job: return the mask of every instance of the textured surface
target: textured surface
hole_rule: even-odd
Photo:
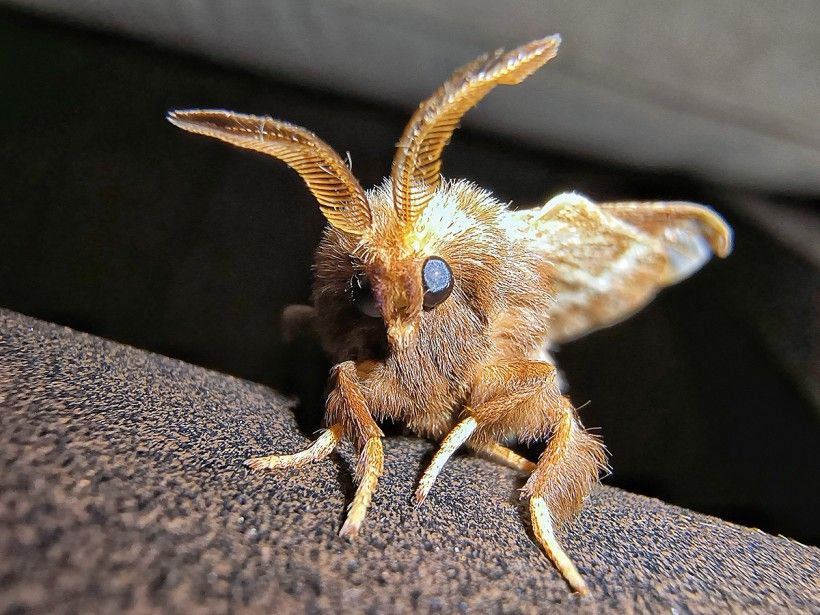
[[[240,463],[248,456],[264,452],[296,450],[308,441],[297,429],[285,399],[264,387],[7,312],[0,312],[0,605],[4,612],[119,611],[124,609],[216,612],[263,606],[277,612],[359,611],[530,612],[556,605],[586,612],[630,612],[680,608],[683,612],[818,611],[819,550],[611,488],[599,488],[577,522],[563,534],[565,545],[590,583],[594,597],[582,600],[572,596],[529,538],[514,496],[521,478],[481,459],[457,457],[448,465],[423,509],[416,511],[409,502],[414,482],[431,446],[416,440],[393,438],[386,442],[386,473],[360,538],[351,545],[335,535],[351,491],[348,451],[309,470],[284,474],[250,474]]]

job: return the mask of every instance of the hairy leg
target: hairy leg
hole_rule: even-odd
[[[460,446],[467,440],[477,427],[477,421],[471,416],[467,416],[454,427],[445,437],[442,441],[439,448],[421,478],[415,494],[415,499],[418,504],[422,503],[428,494],[445,463]]]
[[[465,412],[468,416],[457,424],[444,438],[421,478],[415,493],[416,504],[421,504],[425,499],[446,462],[472,434],[478,425],[467,409]],[[536,469],[536,464],[523,457],[506,447],[494,442],[467,444],[479,454],[491,460],[521,472],[530,473]]]
[[[342,437],[342,423],[337,423],[323,432],[308,448],[294,454],[274,454],[266,456],[252,458],[245,461],[245,465],[255,470],[295,468],[302,467],[314,462],[323,460],[335,449]]]
[[[587,587],[577,569],[561,547],[552,528],[571,519],[580,509],[586,497],[597,482],[600,471],[606,467],[605,449],[599,439],[586,432],[578,420],[574,409],[566,398],[562,398],[562,402],[548,445],[540,457],[537,466],[524,487],[522,494],[530,498],[529,505],[534,535],[545,552],[573,589],[582,594],[588,594]]]
[[[349,361],[336,365],[331,371],[331,378],[334,382],[326,403],[326,422],[331,426],[309,447],[303,451],[288,455],[271,455],[250,459],[244,463],[254,469],[276,469],[300,467],[325,458],[333,451],[343,436],[351,439],[358,456],[356,471],[357,489],[340,533],[344,536],[353,537],[358,533],[383,470],[383,451],[381,439],[383,434],[369,413],[360,385],[355,362]]]
[[[580,593],[587,593],[586,584],[556,538],[553,526],[571,519],[597,480],[599,470],[606,465],[603,445],[582,427],[570,402],[559,393],[555,367],[539,361],[520,360],[494,364],[486,368],[471,395],[472,406],[466,411],[467,416],[443,440],[440,455],[435,456],[418,489],[426,494],[443,463],[464,439],[459,431],[466,424],[472,426],[470,447],[505,458],[510,451],[496,444],[497,440],[511,432],[524,439],[531,440],[549,438],[549,442],[537,465],[526,460],[520,465],[532,472],[522,494],[530,498],[530,510],[535,538],[553,563],[574,590]]]
[[[340,536],[353,537],[357,535],[376,489],[379,478],[383,471],[383,450],[381,437],[373,436],[368,439],[359,454],[356,470],[357,489],[348,511],[346,519],[340,531]]]
[[[518,471],[529,474],[535,470],[536,464],[506,447],[495,442],[489,442],[485,443],[468,443],[468,446],[474,450],[477,454],[490,460]]]

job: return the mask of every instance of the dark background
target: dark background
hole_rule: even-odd
[[[162,119],[173,108],[216,107],[277,116],[312,129],[340,152],[350,151],[361,183],[370,187],[388,173],[397,139],[410,113],[282,82],[127,40],[56,24],[0,8],[0,74],[2,78],[0,145],[0,306],[275,386],[303,399],[296,413],[306,432],[318,427],[325,363],[309,343],[287,348],[278,332],[278,317],[284,305],[308,301],[311,258],[324,221],[300,178],[280,163],[180,132]],[[681,199],[710,203],[725,216],[736,231],[736,248],[729,260],[712,262],[694,278],[664,292],[651,306],[625,323],[564,347],[557,356],[571,384],[571,394],[587,426],[599,426],[612,455],[613,473],[605,482],[806,542],[818,543],[818,307],[820,284],[812,255],[783,240],[783,228],[807,228],[799,220],[817,221],[817,195],[753,194],[672,172],[652,172],[552,151],[530,149],[464,128],[445,152],[444,175],[471,179],[513,203],[535,204],[562,190],[577,189],[595,199]],[[775,233],[759,207],[776,217]]]

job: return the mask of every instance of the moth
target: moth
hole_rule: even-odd
[[[442,152],[464,114],[496,86],[518,84],[555,56],[561,39],[556,34],[508,51],[484,55],[458,70],[415,111],[398,143],[389,179],[366,192],[338,153],[308,130],[276,119],[218,110],[171,111],[167,119],[180,128],[278,158],[302,176],[328,223],[316,252],[312,307],[301,307],[301,316],[310,319],[333,363],[325,413],[326,429],[305,451],[252,458],[245,463],[258,471],[298,468],[326,458],[346,438],[357,452],[356,491],[339,534],[351,537],[359,532],[383,468],[382,419],[400,422],[417,435],[441,443],[414,492],[421,505],[449,457],[462,445],[529,475],[521,494],[528,502],[534,537],[574,592],[587,593],[587,585],[555,536],[555,528],[575,516],[606,466],[606,451],[600,439],[585,429],[568,397],[562,393],[550,348],[619,321],[645,306],[660,289],[690,276],[714,254],[725,257],[731,249],[731,230],[717,214],[705,206],[684,202],[629,202],[595,203],[577,193],[559,194],[540,207],[516,211],[470,181],[447,181],[440,176]],[[528,460],[506,446],[511,440],[548,442],[536,463]]]

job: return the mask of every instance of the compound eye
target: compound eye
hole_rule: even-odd
[[[349,283],[349,293],[350,299],[356,309],[361,313],[369,317],[380,317],[381,315],[378,305],[373,294],[371,285],[366,275],[362,271],[353,275]]]
[[[433,256],[428,258],[424,263],[422,269],[422,283],[424,292],[423,301],[424,308],[429,310],[437,306],[447,299],[452,291],[454,280],[451,268],[442,258]]]

